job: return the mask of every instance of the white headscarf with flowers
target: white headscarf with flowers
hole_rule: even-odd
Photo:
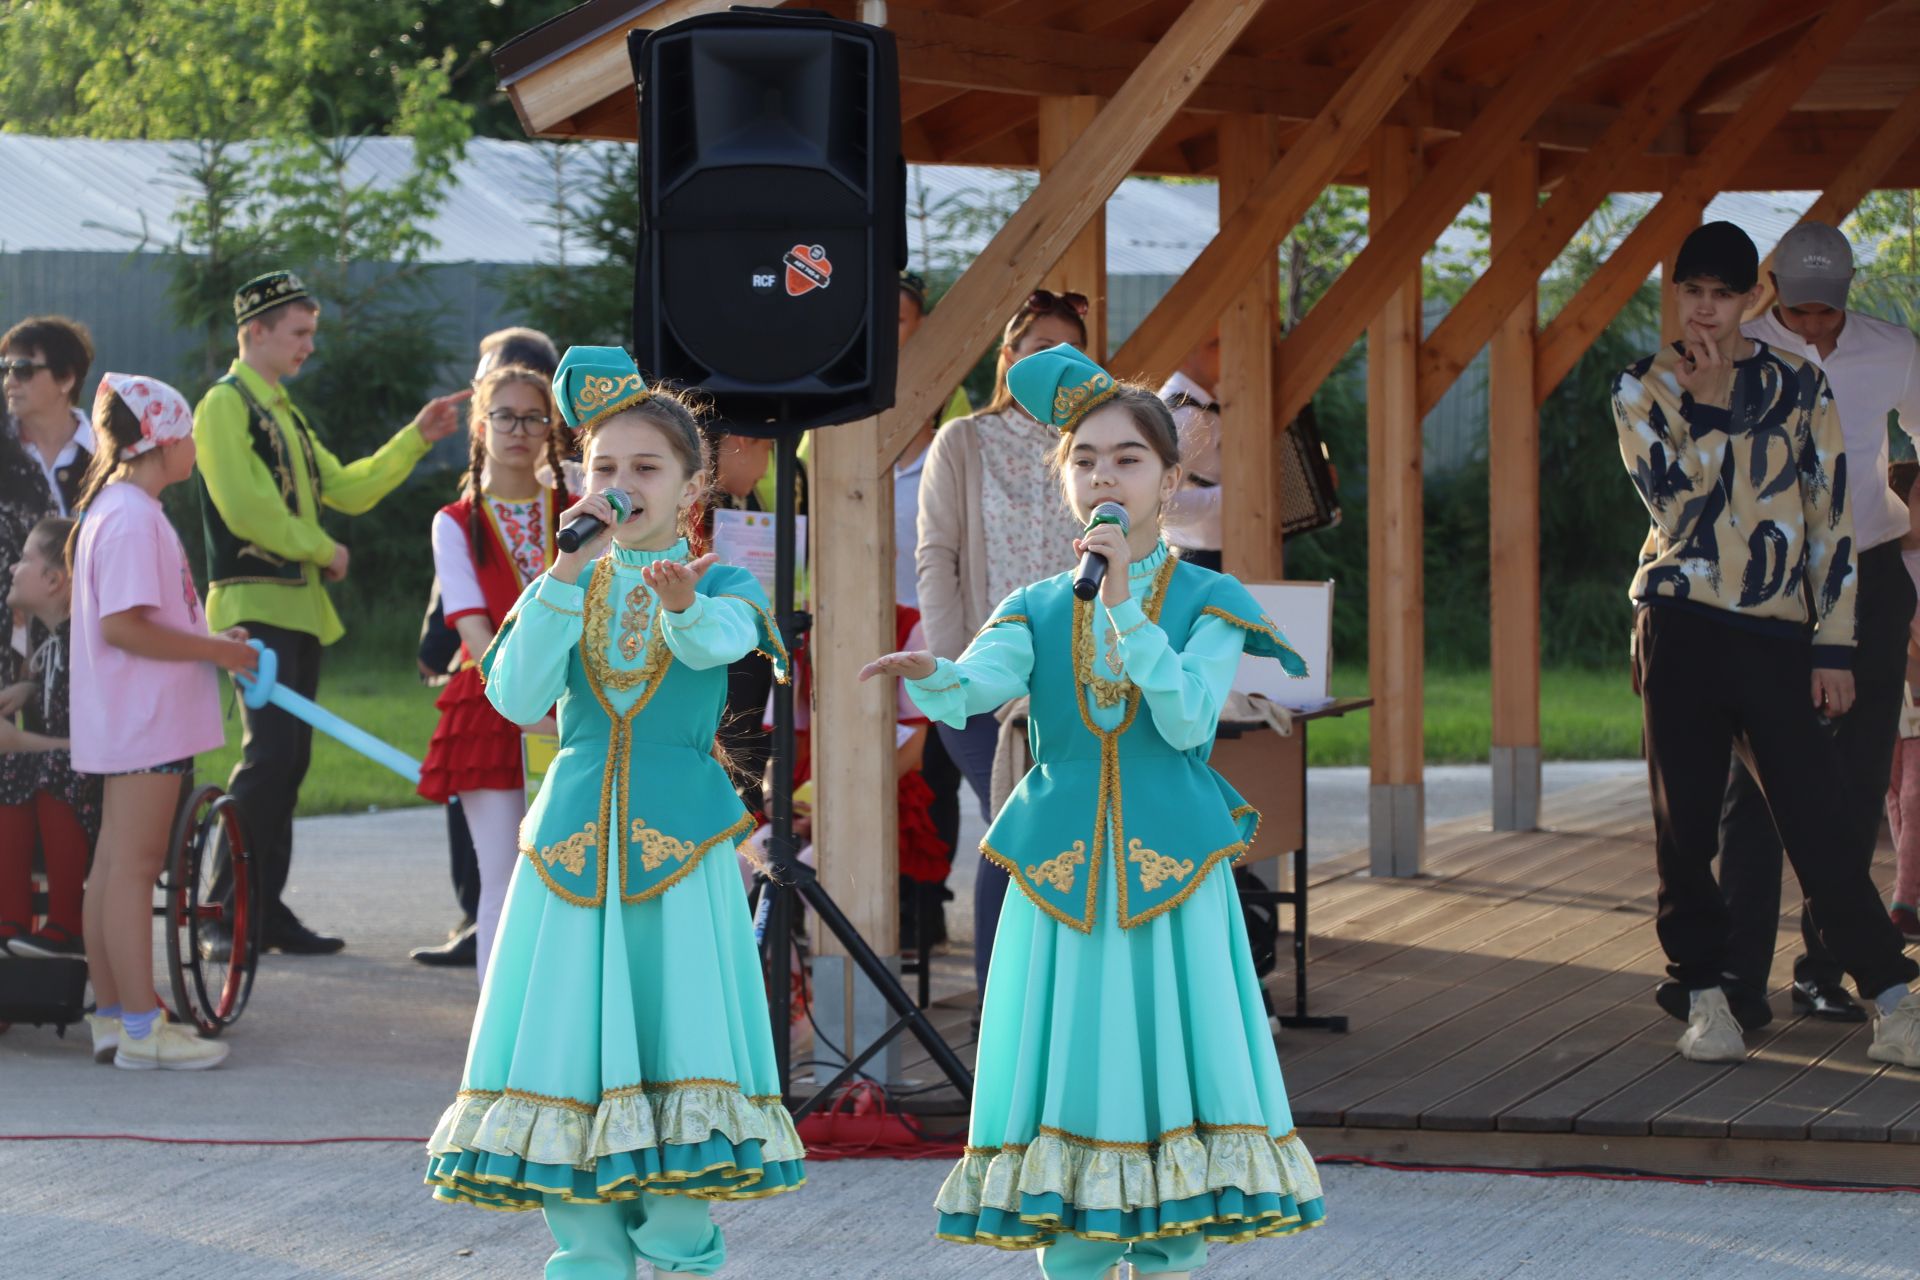
[[[161,445],[190,437],[193,425],[192,410],[180,393],[168,384],[146,376],[108,372],[103,375],[96,394],[96,420],[105,401],[116,394],[139,421],[142,439],[118,451],[120,460],[131,460]]]

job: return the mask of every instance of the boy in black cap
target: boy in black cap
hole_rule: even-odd
[[[1749,237],[1728,222],[1696,228],[1680,248],[1673,279],[1686,336],[1618,375],[1612,404],[1623,458],[1653,521],[1631,589],[1660,878],[1657,929],[1674,980],[1688,991],[1688,1027],[1678,1043],[1682,1055],[1697,1061],[1740,1061],[1745,1047],[1727,995],[1729,915],[1713,875],[1721,802],[1736,745],[1756,773],[1822,939],[1880,1013],[1869,1057],[1920,1068],[1920,1001],[1905,989],[1920,970],[1906,955],[1865,869],[1823,854],[1842,821],[1843,777],[1821,718],[1845,715],[1854,699],[1854,556],[1843,438],[1831,395],[1818,368],[1743,336],[1739,322],[1757,283],[1758,255]]]

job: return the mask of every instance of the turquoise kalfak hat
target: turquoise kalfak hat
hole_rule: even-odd
[[[631,356],[621,347],[597,346],[572,346],[564,353],[554,373],[553,386],[558,406],[569,427],[577,432],[586,430],[647,398],[651,393]]]
[[[1048,423],[1064,433],[1073,429],[1087,414],[1116,395],[1120,389],[1113,377],[1077,348],[1064,343],[1023,358],[1010,367],[1007,374],[1008,389],[1017,403],[1037,421]]]

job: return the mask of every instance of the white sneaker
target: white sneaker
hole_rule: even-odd
[[[1877,1019],[1868,1055],[1872,1060],[1900,1065],[1910,1068],[1920,1068],[1920,995],[1908,994],[1892,1013],[1883,1014]]]
[[[85,1014],[85,1019],[91,1032],[93,1061],[103,1065],[112,1063],[120,1040],[120,1023],[117,1018],[105,1017],[95,1014]]]
[[[116,1067],[129,1070],[202,1070],[219,1066],[229,1055],[231,1046],[222,1042],[202,1039],[192,1029],[177,1023],[157,1022],[146,1039],[135,1039],[123,1029],[113,1062]]]
[[[1683,1057],[1696,1062],[1739,1062],[1745,1059],[1746,1053],[1741,1030],[1731,1010],[1723,990],[1718,987],[1692,993],[1692,1007],[1687,1029],[1678,1041],[1678,1050]]]

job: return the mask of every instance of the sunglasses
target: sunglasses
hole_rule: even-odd
[[[551,416],[544,414],[517,415],[507,410],[492,410],[487,413],[486,420],[492,429],[507,434],[521,434],[537,438],[545,435],[551,423]]]
[[[49,368],[49,364],[22,358],[0,360],[0,376],[12,376],[21,381],[28,381],[40,370]]]
[[[1057,294],[1043,288],[1034,290],[1026,300],[1023,310],[1030,313],[1040,314],[1069,312],[1080,318],[1086,317],[1090,308],[1090,302],[1086,295],[1076,292]]]

